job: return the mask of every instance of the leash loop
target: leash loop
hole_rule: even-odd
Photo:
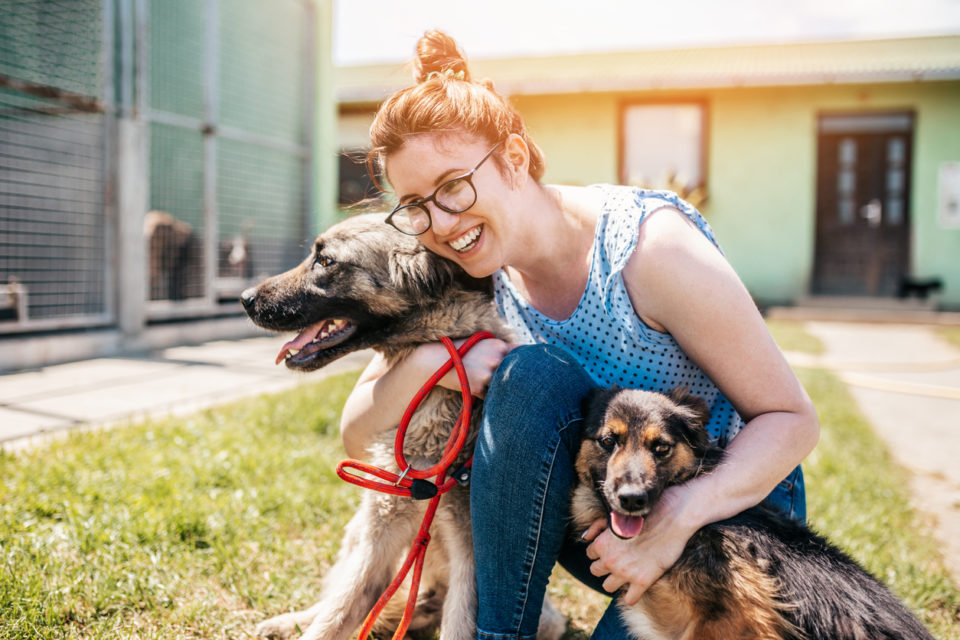
[[[448,471],[460,455],[469,431],[472,408],[472,399],[467,374],[461,358],[478,342],[495,337],[490,332],[480,331],[473,335],[457,349],[450,338],[442,337],[441,341],[451,356],[428,380],[415,395],[408,406],[398,426],[395,441],[395,461],[402,472],[397,474],[357,460],[349,459],[341,461],[335,469],[339,477],[353,484],[386,493],[429,501],[420,529],[397,575],[376,603],[366,618],[358,636],[358,640],[367,640],[377,618],[412,568],[410,590],[402,619],[392,640],[402,640],[413,616],[426,551],[430,538],[429,529],[442,495],[459,483],[466,487],[469,481],[472,456],[447,478]],[[420,404],[439,381],[452,369],[456,370],[463,400],[461,410],[439,461],[426,469],[417,469],[407,462],[403,450],[404,441],[409,423]],[[357,472],[386,481],[378,482]]]

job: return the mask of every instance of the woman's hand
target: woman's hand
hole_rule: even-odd
[[[607,529],[606,520],[596,520],[584,535],[584,539],[592,542],[587,548],[587,556],[594,560],[589,570],[596,576],[607,576],[602,587],[612,594],[626,585],[622,598],[626,604],[631,605],[637,602],[645,591],[665,573],[679,558],[687,542],[697,528],[683,522],[677,515],[679,504],[683,499],[681,487],[671,487],[664,492],[652,511],[646,518],[641,533],[629,540],[620,539]]]
[[[343,407],[341,422],[341,436],[348,456],[361,460],[366,454],[367,448],[378,434],[396,427],[403,415],[408,403],[423,383],[450,358],[442,342],[423,344],[405,358],[389,366],[382,355],[376,354],[361,375]],[[503,358],[515,345],[496,339],[487,339],[478,342],[463,359],[472,395],[483,398],[493,373]],[[457,391],[461,390],[456,370],[452,370],[440,380],[440,385]],[[456,342],[458,347],[465,341]]]
[[[510,350],[518,346],[495,338],[480,340],[472,347],[462,359],[470,387],[471,395],[479,398],[483,398],[493,373]],[[440,367],[442,363],[449,359],[449,354],[442,343],[430,343],[418,347],[418,356],[437,364],[433,367],[434,371]],[[439,382],[440,386],[457,391],[461,389],[458,375],[455,369],[451,369]],[[458,349],[466,340],[458,340],[453,342]]]

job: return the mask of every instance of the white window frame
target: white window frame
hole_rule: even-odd
[[[707,160],[708,148],[707,105],[704,101],[679,99],[660,101],[632,101],[622,104],[620,124],[621,130],[620,183],[655,188],[681,188],[688,192],[705,187],[707,182]],[[675,171],[673,183],[668,180],[671,169]],[[642,154],[647,157],[641,159],[637,157]],[[659,163],[663,166],[650,167]],[[646,131],[641,127],[651,127]]]

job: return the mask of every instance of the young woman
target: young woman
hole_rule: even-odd
[[[448,36],[434,30],[418,42],[414,84],[384,101],[371,128],[372,158],[399,200],[389,222],[477,277],[493,276],[498,305],[524,346],[487,339],[465,356],[472,390],[486,399],[470,487],[478,586],[478,639],[534,638],[546,583],[556,560],[593,588],[617,592],[630,604],[678,558],[691,534],[706,524],[729,517],[764,500],[792,518],[805,518],[801,461],[815,446],[820,428],[811,402],[770,336],[750,296],[718,248],[710,227],[697,211],[671,193],[613,186],[567,187],[540,184],[545,162],[516,111],[486,82],[472,82],[462,53]],[[707,401],[711,409],[710,434],[727,449],[728,462],[718,471],[667,491],[637,537],[624,541],[595,524],[582,544],[571,542],[565,531],[574,454],[579,442],[580,401],[593,386],[613,384],[663,391],[682,384]],[[394,428],[418,386],[448,358],[442,345],[426,345],[391,369],[375,358],[361,376],[343,411],[342,437],[349,456],[361,457],[374,432]],[[613,608],[595,629],[594,638],[624,638],[625,632]],[[443,384],[459,388],[452,374]]]

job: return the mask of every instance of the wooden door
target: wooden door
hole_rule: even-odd
[[[910,218],[909,208],[913,115],[908,113],[821,115],[818,125],[817,196],[816,235],[813,293],[823,295],[876,296],[895,296],[900,277],[909,276]]]

